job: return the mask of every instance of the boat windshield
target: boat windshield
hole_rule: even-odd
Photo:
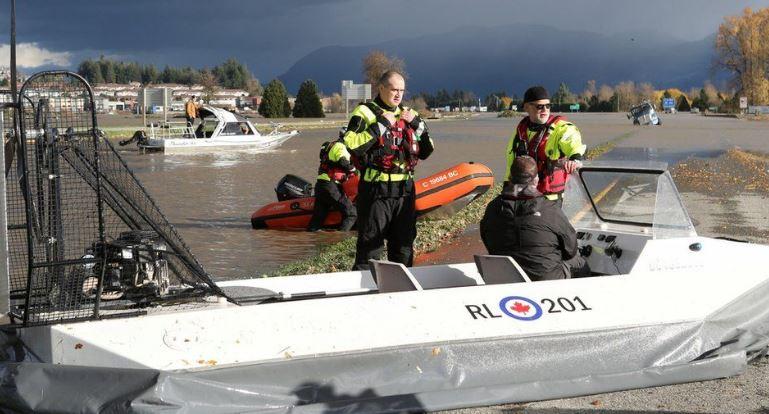
[[[565,197],[564,210],[575,226],[581,228],[590,228],[594,227],[607,228],[615,227],[619,229],[633,227],[645,233],[652,232],[654,238],[687,237],[697,235],[670,174],[663,170],[653,170],[586,167],[580,170],[579,175],[570,180]]]

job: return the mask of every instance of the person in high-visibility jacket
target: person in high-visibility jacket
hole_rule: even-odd
[[[320,162],[315,187],[315,197],[313,213],[307,231],[316,231],[322,228],[329,211],[333,209],[340,211],[342,218],[339,230],[348,232],[353,226],[357,219],[356,209],[349,197],[344,191],[342,184],[357,172],[351,161],[351,157],[345,145],[341,140],[326,142],[321,146],[319,158]]]
[[[539,180],[538,189],[548,200],[556,202],[561,206],[563,200],[562,195],[565,189],[569,174],[573,173],[582,165],[581,161],[587,148],[583,143],[579,129],[564,117],[550,114],[551,103],[546,89],[541,86],[533,86],[525,91],[523,108],[527,115],[518,125],[508,143],[506,150],[508,178],[510,169],[516,156],[528,155],[536,160],[539,173]]]
[[[353,110],[344,138],[344,142],[354,157],[362,174],[356,201],[358,213],[356,256],[354,269],[369,269],[369,259],[379,259],[387,240],[387,259],[410,267],[413,263],[413,243],[416,236],[416,217],[414,176],[414,168],[418,160],[425,160],[433,151],[434,147],[425,123],[414,110],[401,105],[405,88],[405,78],[396,71],[388,71],[381,76],[377,84],[378,96],[371,102],[359,105]]]

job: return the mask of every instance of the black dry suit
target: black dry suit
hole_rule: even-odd
[[[562,211],[555,203],[549,202],[538,192],[513,195],[512,184],[506,181],[502,194],[491,201],[487,207],[480,226],[482,240],[490,254],[511,256],[516,260],[532,280],[547,280],[568,278],[570,274],[568,267],[564,262],[575,257],[577,253],[577,245],[576,232]]]

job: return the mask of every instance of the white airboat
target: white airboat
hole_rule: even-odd
[[[532,282],[510,257],[476,256],[475,262],[408,268],[388,262],[373,262],[373,270],[228,281],[217,284],[239,305],[214,297],[193,310],[154,308],[142,316],[21,328],[18,333],[31,361],[6,366],[5,383],[13,383],[13,396],[22,395],[44,407],[87,409],[120,404],[138,412],[163,409],[184,412],[408,412],[548,399],[724,377],[742,373],[750,359],[764,352],[769,342],[769,267],[762,265],[769,254],[768,246],[698,236],[668,172],[661,163],[639,165],[588,163],[570,182],[564,208],[578,231],[580,250],[590,264],[595,277],[552,281]]]

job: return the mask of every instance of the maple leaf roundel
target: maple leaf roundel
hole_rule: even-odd
[[[532,300],[521,296],[510,296],[502,299],[499,304],[501,311],[507,315],[515,319],[527,321],[535,320],[541,317],[543,312],[539,304]]]

